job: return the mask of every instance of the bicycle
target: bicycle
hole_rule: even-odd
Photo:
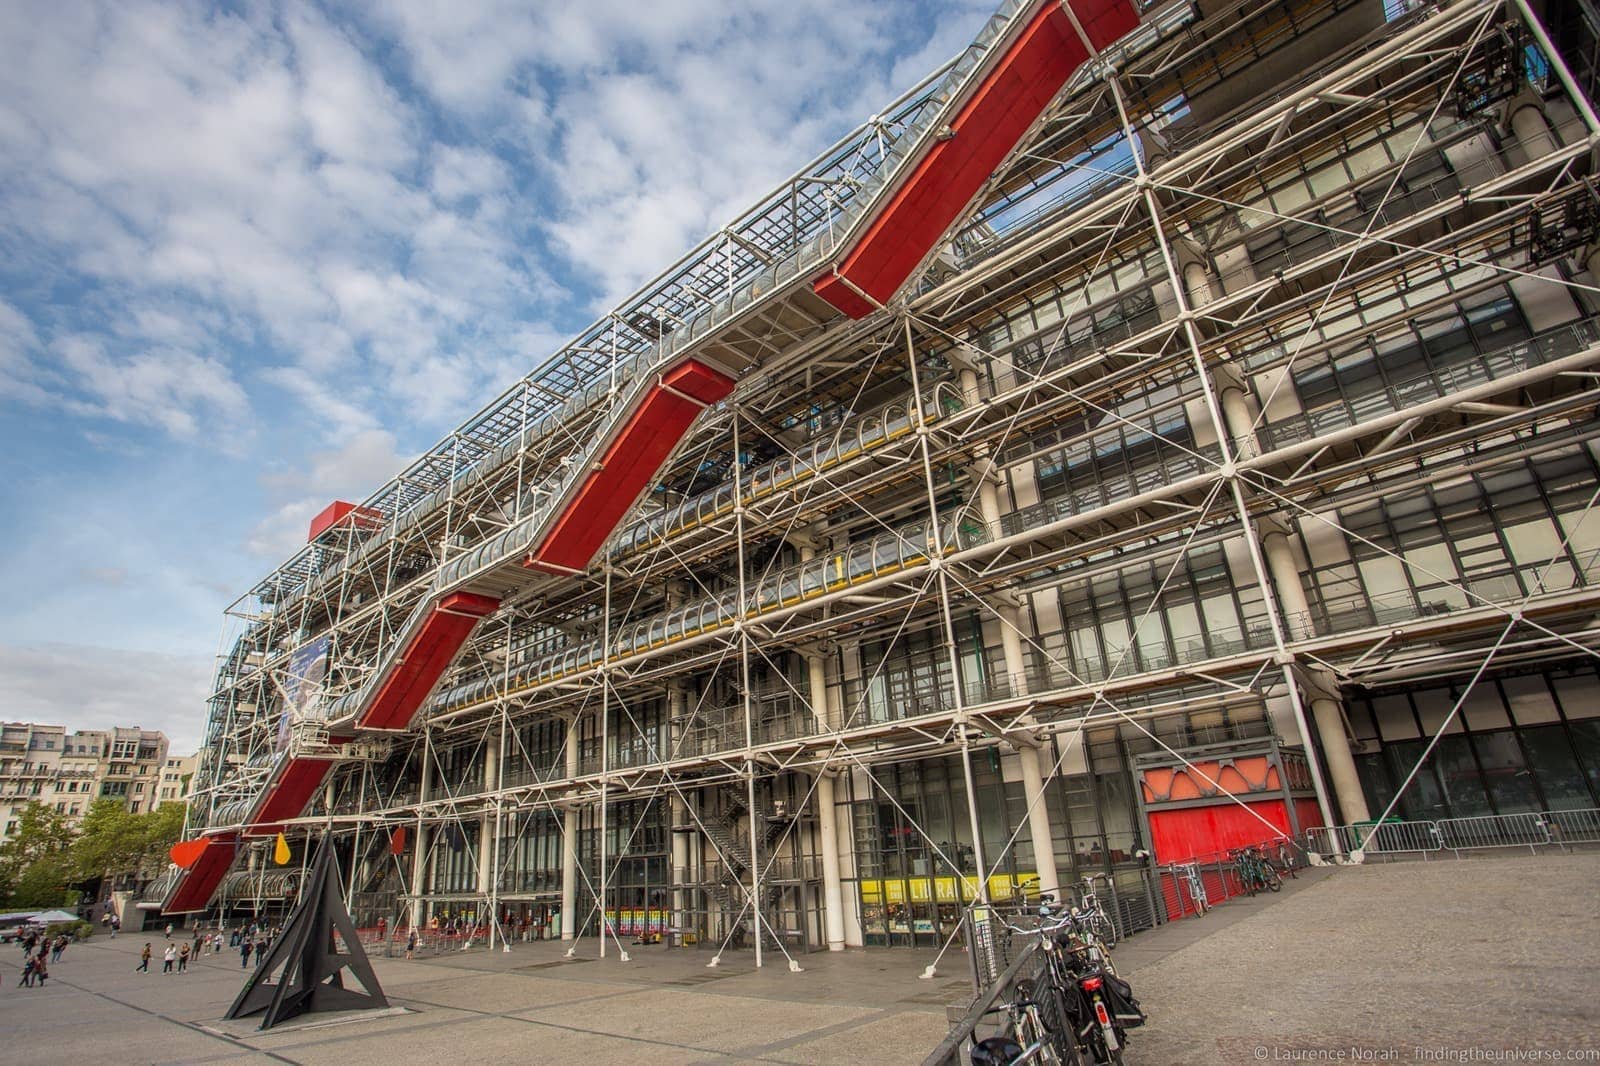
[[[1281,872],[1286,874],[1291,878],[1297,878],[1297,864],[1296,849],[1287,838],[1281,838],[1277,843],[1275,850],[1275,866],[1281,868]]]
[[[1230,852],[1230,856],[1234,858],[1236,872],[1246,893],[1251,896],[1264,889],[1274,892],[1280,891],[1283,883],[1281,875],[1262,855],[1259,847],[1252,845]]]
[[[1096,926],[1106,918],[1088,882],[1093,908],[1053,907],[1053,897],[1041,894],[1037,909],[1037,925],[1026,929],[994,914],[1008,931],[1034,940],[1027,950],[1041,952],[1044,962],[1034,977],[1017,980],[1012,1001],[985,1012],[1006,1011],[1012,1020],[1006,1033],[974,1043],[972,1062],[997,1065],[1049,1061],[1074,1066],[1086,1062],[1094,1066],[1121,1064],[1126,1029],[1144,1024],[1145,1017],[1127,983],[1118,978]]]
[[[1187,888],[1197,916],[1204,914],[1211,908],[1198,862],[1190,862],[1177,865],[1174,870],[1182,877]]]
[[[1104,877],[1109,882],[1109,878],[1104,874],[1087,874],[1082,879],[1082,885],[1080,889],[1081,909],[1089,917],[1092,930],[1107,949],[1114,947],[1117,941],[1117,933],[1114,925],[1101,903],[1095,888],[1095,881]]]

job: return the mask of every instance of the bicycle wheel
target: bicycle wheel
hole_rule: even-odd
[[[1048,978],[1043,978],[1035,987],[1034,999],[1038,1020],[1045,1030],[1041,1037],[1044,1047],[1051,1057],[1045,1061],[1059,1062],[1063,1066],[1082,1066],[1076,1041],[1059,991]]]
[[[1281,890],[1283,886],[1283,880],[1277,869],[1269,864],[1265,864],[1265,882],[1270,891],[1275,893]]]

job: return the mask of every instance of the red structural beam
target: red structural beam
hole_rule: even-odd
[[[952,135],[935,142],[831,273],[813,281],[814,292],[852,318],[860,318],[889,301],[938,240],[955,221],[1089,54],[1061,4],[1049,1],[1027,24],[949,124]],[[1105,48],[1138,25],[1139,15],[1129,0],[1070,0],[1071,9],[1097,51]]]
[[[402,730],[406,728],[445,670],[450,665],[480,619],[493,612],[499,605],[499,599],[467,592],[457,592],[444,597],[432,610],[397,659],[356,724],[363,729]]]
[[[247,836],[269,835],[279,831],[283,820],[295,818],[302,814],[317,790],[321,786],[336,763],[335,759],[294,757],[285,761],[268,783],[265,797],[256,814],[254,822],[245,830]]]
[[[183,873],[162,908],[167,914],[198,911],[205,908],[232,864],[238,838],[231,833],[202,837],[206,844],[205,848],[188,870]]]
[[[655,476],[702,409],[725,398],[734,388],[734,380],[694,360],[688,360],[661,375],[553,525],[549,534],[525,563],[530,567],[556,573],[569,573],[585,569],[637,498]]]

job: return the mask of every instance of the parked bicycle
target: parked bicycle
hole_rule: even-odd
[[[1116,976],[1098,927],[1106,919],[1094,896],[1092,880],[1087,886],[1096,909],[1057,906],[1050,895],[1041,895],[1032,929],[996,917],[1015,935],[1030,939],[1043,962],[1034,976],[1016,981],[1009,1000],[990,1008],[989,1013],[1003,1013],[1008,1017],[1001,1034],[972,1042],[970,1061],[985,1066],[1015,1066],[1022,1063],[1055,1063],[1067,1066],[1110,1066],[1122,1063],[1127,1030],[1142,1025],[1147,1019],[1127,982]]]
[[[1103,878],[1109,880],[1105,874],[1089,874],[1082,878],[1080,891],[1080,911],[1089,916],[1093,931],[1106,948],[1114,947],[1117,941],[1116,929],[1101,902],[1095,887],[1096,881]]]
[[[1281,890],[1283,883],[1281,875],[1265,857],[1260,847],[1253,845],[1229,852],[1234,861],[1236,872],[1246,893],[1252,896],[1264,889],[1275,893]]]
[[[1199,862],[1188,862],[1175,866],[1176,872],[1182,877],[1197,915],[1204,915],[1210,908],[1209,899],[1207,895]]]

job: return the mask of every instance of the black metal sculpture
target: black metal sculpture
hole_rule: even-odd
[[[265,1030],[304,1013],[383,1008],[389,1006],[340,896],[339,866],[329,839],[323,838],[308,882],[286,924],[225,1015],[230,1020],[266,1011],[259,1028]],[[344,972],[347,968],[361,990],[346,987]]]

